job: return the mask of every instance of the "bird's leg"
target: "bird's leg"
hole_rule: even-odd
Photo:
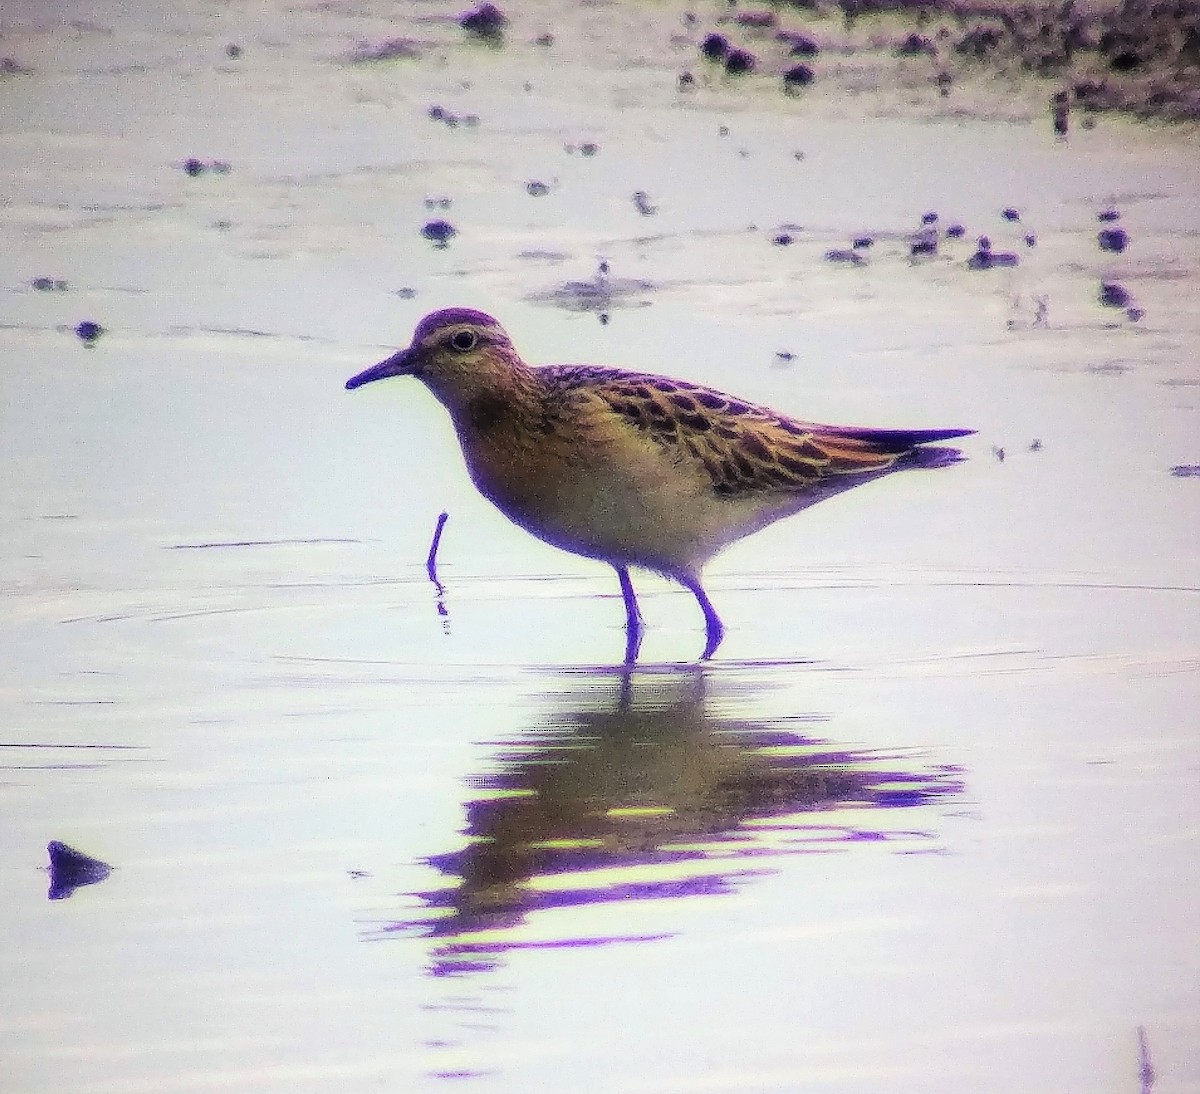
[[[678,579],[696,598],[704,614],[706,625],[706,645],[700,660],[707,660],[711,658],[723,640],[724,634],[724,626],[716,611],[704,590],[698,578],[687,575],[680,575]]]
[[[624,566],[615,566],[626,611],[626,645],[625,664],[630,665],[636,662],[643,634],[643,623],[628,568]]]

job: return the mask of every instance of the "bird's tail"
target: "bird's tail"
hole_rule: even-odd
[[[949,466],[967,459],[960,449],[947,446],[915,447],[914,448],[902,456],[895,466],[907,469],[934,469]]]
[[[866,443],[880,453],[899,455],[898,459],[891,465],[891,469],[910,468],[932,469],[951,465],[966,458],[960,449],[946,446],[928,446],[937,442],[973,435],[974,430],[957,428],[900,430],[857,427],[822,427],[823,434]]]

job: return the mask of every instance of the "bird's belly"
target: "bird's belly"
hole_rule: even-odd
[[[720,527],[720,501],[703,484],[660,459],[656,453],[618,458],[601,448],[587,462],[548,452],[511,453],[476,449],[465,453],[470,474],[477,488],[514,522],[544,541],[568,551],[612,563],[639,565],[668,572],[691,571],[725,544],[715,533]]]

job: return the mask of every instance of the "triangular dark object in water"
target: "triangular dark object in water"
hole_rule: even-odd
[[[71,896],[75,889],[102,881],[111,873],[112,867],[56,840],[51,840],[47,847],[49,858],[50,884],[48,894],[50,900],[64,899]]]

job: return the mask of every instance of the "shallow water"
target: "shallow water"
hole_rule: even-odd
[[[834,89],[786,100],[768,80],[675,89],[697,37],[670,7],[531,8],[501,51],[463,44],[445,9],[317,6],[255,15],[197,3],[156,24],[6,7],[3,47],[33,71],[0,83],[5,278],[0,290],[0,534],[5,662],[0,672],[0,1089],[11,1092],[428,1089],[631,1091],[828,1090],[1139,1091],[1139,1026],[1159,1093],[1200,1090],[1200,735],[1200,490],[1172,468],[1200,464],[1199,160],[1191,136],[1108,121],[1055,144],[1039,87],[916,101],[911,87],[853,95],[855,59],[843,57]],[[414,383],[343,392],[343,380],[405,340],[422,313],[451,303],[485,307],[504,322],[528,360],[607,361],[706,382],[809,419],[898,426],[974,426],[966,464],[858,489],[740,543],[712,565],[708,586],[730,632],[715,662],[697,667],[703,624],[688,592],[639,574],[648,631],[639,668],[621,669],[623,608],[612,572],[533,542],[473,493],[443,415]],[[55,838],[114,866],[106,880],[49,902],[44,846]],[[909,261],[908,236],[929,209],[970,229],[931,260]],[[424,43],[417,61],[347,63],[356,43],[401,35]],[[1133,241],[1125,255],[1098,250],[1096,213],[1113,204]],[[978,234],[1021,256],[1016,269],[966,270]],[[1141,318],[1096,302],[1102,277],[1129,288]],[[864,232],[876,238],[863,267],[823,260]],[[424,573],[431,532],[445,510],[437,590]],[[460,230],[444,249],[418,234],[435,216]],[[180,171],[187,156],[229,161],[229,173]],[[89,350],[71,332],[85,318],[108,329]],[[638,46],[597,52],[631,18]],[[452,127],[427,117],[430,104],[480,121]],[[39,275],[67,281],[66,291],[35,291]]]

